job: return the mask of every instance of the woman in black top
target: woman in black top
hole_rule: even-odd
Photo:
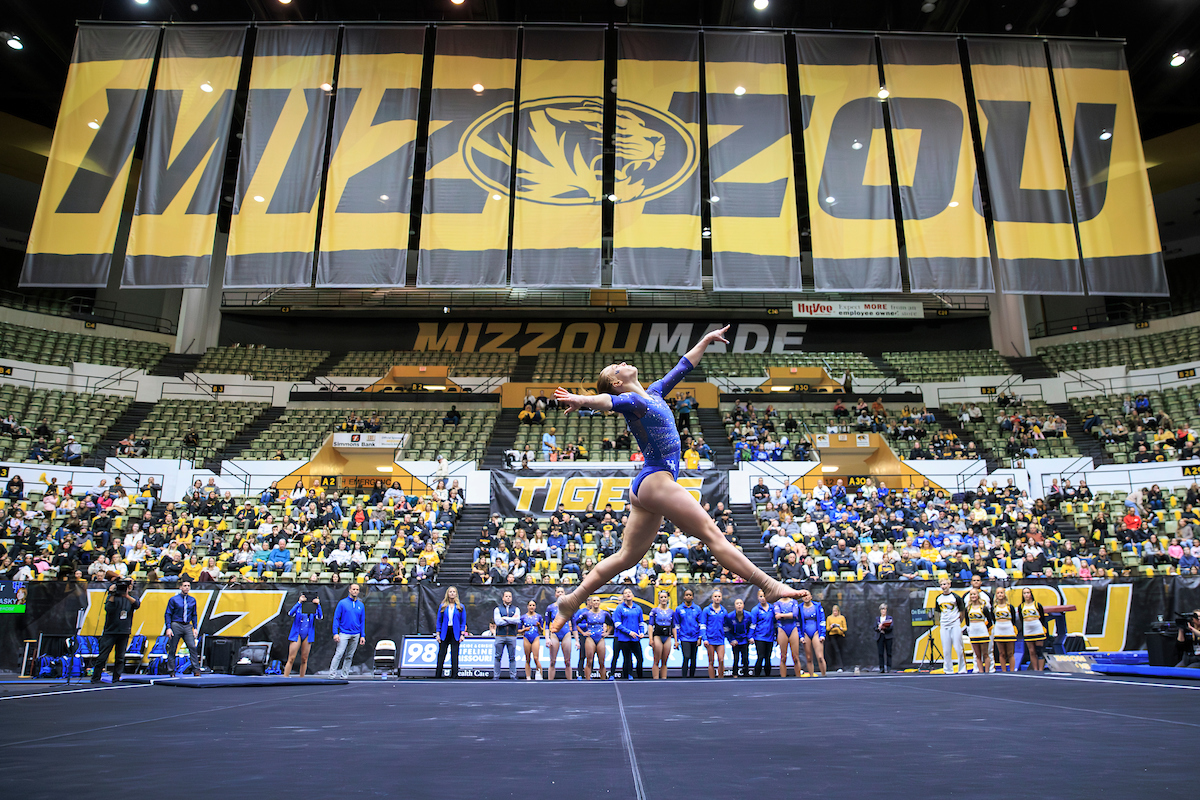
[[[888,605],[884,603],[879,606],[879,610],[874,627],[875,631],[881,673],[887,673],[889,667],[892,663],[893,637],[893,619],[888,613]]]

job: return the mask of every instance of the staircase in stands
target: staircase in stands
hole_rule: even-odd
[[[1068,403],[1052,403],[1048,406],[1066,421],[1068,434],[1082,455],[1091,457],[1096,465],[1114,464],[1115,460],[1104,449],[1098,440],[1084,429],[1082,419],[1076,410]]]
[[[125,412],[114,421],[87,460],[97,466],[104,467],[107,458],[115,455],[116,444],[123,439],[133,434],[150,413],[155,404],[144,402],[133,402],[126,408]]]
[[[741,547],[744,553],[751,561],[768,575],[772,577],[778,577],[772,562],[771,555],[760,543],[761,529],[755,515],[755,507],[754,503],[744,504],[734,504],[730,503],[729,507],[733,513],[733,518]]]
[[[536,356],[518,356],[516,363],[510,376],[511,382],[526,383],[531,382],[535,373],[537,358]]]
[[[868,360],[880,371],[885,378],[891,378],[901,382],[908,382],[908,378],[893,365],[881,356],[868,356]],[[857,379],[853,382],[862,384],[869,383],[870,379]]]
[[[1004,356],[1005,360],[1016,374],[1027,380],[1031,380],[1043,378],[1051,378],[1056,375],[1039,356],[1026,357],[1016,357]]]
[[[329,355],[321,362],[313,367],[306,375],[304,380],[309,381],[314,381],[317,377],[326,376],[330,370],[342,361],[349,352],[345,350],[339,351],[331,351]]]
[[[449,539],[437,576],[438,583],[444,586],[453,585],[466,586],[469,582],[473,551],[477,543],[479,533],[487,521],[491,510],[487,504],[468,504],[463,507],[455,524],[454,530]]]
[[[719,410],[702,408],[697,410],[696,416],[700,426],[700,432],[705,442],[713,451],[713,463],[715,468],[722,469],[730,469],[734,467],[733,451],[728,439]]]
[[[497,418],[484,452],[481,468],[485,470],[505,468],[505,452],[513,448],[520,425],[518,417],[519,411],[515,409],[502,409]]]
[[[220,461],[236,459],[262,434],[275,422],[279,420],[286,410],[285,406],[273,406],[265,409],[229,441],[223,449],[218,450],[213,460],[219,465]]]
[[[202,358],[204,354],[177,354],[169,353],[163,357],[161,361],[149,371],[148,375],[181,378],[188,372],[194,372],[197,365]]]
[[[1002,466],[999,455],[991,451],[980,441],[975,439],[970,430],[961,427],[958,419],[943,408],[931,409],[937,422],[941,429],[954,432],[965,447],[971,442],[975,443],[977,453],[985,460],[989,473]],[[926,440],[923,445],[929,444]]]

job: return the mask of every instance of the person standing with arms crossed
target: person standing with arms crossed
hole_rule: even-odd
[[[126,650],[132,627],[133,612],[140,607],[140,599],[133,598],[130,594],[133,583],[117,581],[109,589],[104,608],[106,616],[103,631],[99,640],[98,653],[90,683],[100,684],[104,668],[109,654],[115,650],[112,671],[112,683],[120,682],[124,666]]]
[[[450,651],[451,665],[450,679],[458,679],[459,651],[461,640],[467,635],[465,609],[458,596],[457,588],[452,586],[447,588],[444,598],[439,608],[436,624],[436,637],[439,642],[437,665],[434,678],[442,679],[446,653]]]
[[[170,636],[166,655],[169,673],[175,675],[175,656],[181,638],[189,649],[190,667],[195,677],[200,677],[199,654],[196,642],[198,634],[198,612],[196,599],[190,596],[191,581],[185,579],[180,584],[180,591],[168,601],[164,615],[165,625],[164,635]]]
[[[684,591],[684,603],[675,609],[674,616],[675,638],[676,645],[681,651],[683,660],[681,671],[681,678],[694,678],[695,674],[700,633],[700,626],[699,619],[702,609],[694,603],[694,591],[689,588]]]
[[[359,584],[351,584],[348,590],[348,595],[340,601],[335,609],[333,620],[333,639],[337,646],[330,668],[331,676],[337,678],[346,678],[358,645],[365,645],[365,606],[359,598],[360,588]]]
[[[521,621],[520,611],[513,604],[513,593],[507,589],[502,596],[502,604],[496,607],[493,614],[493,621],[496,627],[496,632],[494,646],[494,663],[493,680],[499,680],[503,654],[507,650],[510,680],[516,680],[515,646],[518,627]]]

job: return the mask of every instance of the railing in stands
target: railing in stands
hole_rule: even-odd
[[[172,335],[176,334],[176,324],[167,318],[120,310],[114,301],[102,301],[82,296],[73,296],[65,298],[56,298],[7,290],[0,290],[0,305],[25,311],[110,325]]]
[[[957,402],[974,401],[993,402],[1020,380],[1020,376],[1014,376],[1018,381],[1008,380],[995,387],[944,388],[940,387],[936,391],[937,408],[944,408],[946,402]],[[1035,383],[1019,385],[1018,397],[1022,399],[1044,399],[1044,393],[1041,385]],[[995,389],[995,392],[983,392],[982,389]]]
[[[1180,372],[1188,373],[1193,370],[1180,370],[1176,365],[1148,373],[1143,371],[1115,378],[1092,378],[1078,374],[1075,379],[1064,382],[1065,393],[1068,398],[1088,396],[1098,393],[1106,395],[1118,395],[1172,388],[1180,386],[1196,384],[1200,379],[1194,374],[1180,378]]]
[[[191,390],[166,380],[161,386],[159,399],[197,399],[195,395],[199,392],[215,400],[253,400],[262,401],[270,405],[274,398],[273,386],[256,386],[248,384],[213,384],[201,379],[193,373],[188,373],[181,379],[183,383],[191,387]],[[215,390],[216,386],[221,386],[220,391]]]
[[[1090,309],[1084,315],[1038,323],[1030,329],[1030,338],[1038,338],[1071,333],[1174,316],[1177,312],[1173,312],[1171,300],[1139,300],[1120,303],[1109,301],[1104,307]]]
[[[0,382],[24,386],[34,389],[55,389],[80,393],[95,393],[103,391],[110,394],[127,395],[136,395],[138,384],[136,380],[131,380],[120,377],[125,370],[119,370],[108,376],[91,376],[13,365],[11,374],[0,377]]]

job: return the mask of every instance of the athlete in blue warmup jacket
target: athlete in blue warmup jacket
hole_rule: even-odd
[[[822,677],[826,675],[826,665],[823,652],[823,645],[826,635],[826,621],[823,607],[818,603],[814,601],[811,594],[807,589],[802,589],[800,603],[801,630],[800,635],[804,642],[806,658],[810,672],[812,672],[814,663],[819,666]]]
[[[307,594],[301,593],[298,601],[288,613],[295,619],[288,638],[290,642],[288,657],[284,667],[283,677],[289,677],[293,663],[299,650],[301,659],[300,676],[305,677],[311,645],[315,638],[315,620],[323,617],[322,610],[317,597],[312,598],[314,609],[309,613],[303,613],[303,606],[307,600]]]
[[[571,624],[562,628],[555,634],[548,635],[549,653],[550,660],[547,675],[547,680],[553,680],[557,670],[557,657],[561,649],[567,680],[572,679],[572,668],[571,657],[574,637]],[[564,589],[559,585],[555,590],[556,597],[555,602],[549,605],[545,613],[543,624],[543,629],[549,631],[549,626],[557,612],[557,601],[564,593]]]
[[[617,653],[622,656],[622,672],[625,679],[632,681],[631,660],[636,659],[636,670],[638,679],[643,678],[642,661],[643,663],[642,642],[644,636],[642,608],[635,603],[632,589],[626,588],[623,592],[622,601],[613,612],[613,617],[615,632],[615,641]]]
[[[689,588],[684,591],[684,603],[675,609],[674,620],[676,646],[680,648],[683,659],[681,673],[681,677],[694,679],[696,666],[700,634],[700,624],[699,619],[702,609],[694,603],[694,591]]]
[[[758,604],[750,613],[752,624],[752,636],[756,650],[756,661],[753,674],[757,677],[764,676],[771,677],[771,666],[770,662],[771,652],[776,642],[776,625],[774,607],[768,602],[764,593],[760,590],[758,597]]]
[[[734,610],[726,615],[724,628],[733,652],[733,666],[732,673],[733,677],[748,677],[748,654],[750,637],[752,632],[752,622],[749,614],[745,612],[743,600],[739,598],[734,601]]]
[[[710,606],[704,608],[700,616],[700,623],[707,652],[708,660],[708,674],[710,679],[723,677],[723,671],[725,643],[725,634],[724,627],[726,612],[721,605],[722,593],[720,589],[715,589],[712,594]]]
[[[691,494],[676,482],[680,465],[681,446],[675,419],[664,398],[698,362],[711,342],[724,342],[728,326],[708,332],[665,377],[644,389],[638,379],[638,369],[624,362],[607,366],[599,375],[597,395],[587,396],[573,394],[560,387],[555,392],[556,401],[568,413],[586,408],[594,412],[621,412],[640,447],[645,460],[643,468],[633,482],[630,492],[631,513],[624,527],[621,550],[603,560],[586,575],[575,590],[561,599],[552,632],[564,626],[583,600],[618,574],[637,563],[649,549],[665,516],[685,532],[700,539],[721,564],[766,591],[770,600],[797,596],[796,590],[769,577],[721,534],[716,525]]]

